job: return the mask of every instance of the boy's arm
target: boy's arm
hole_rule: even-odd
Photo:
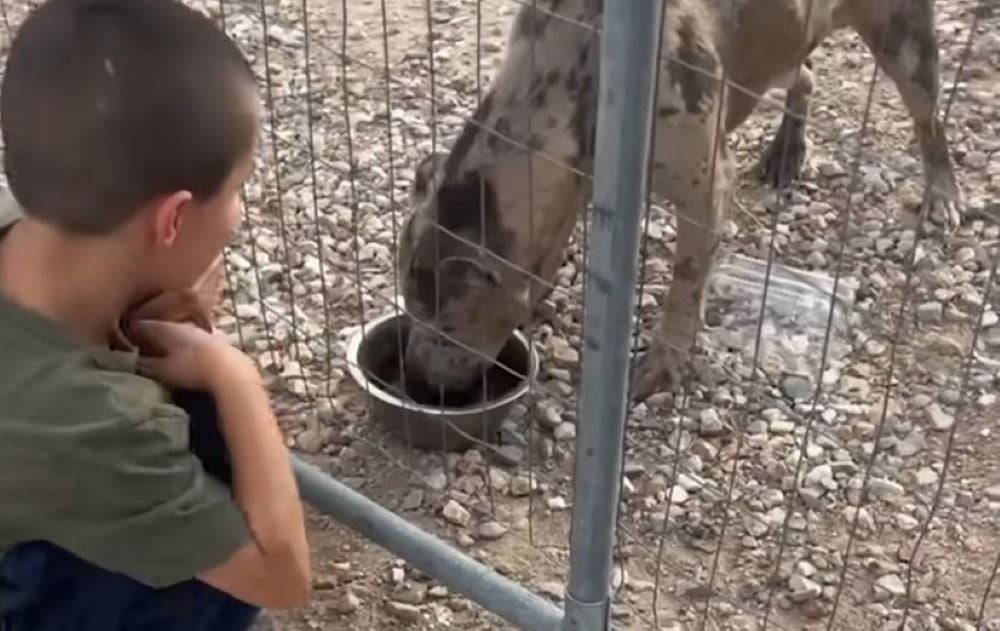
[[[268,396],[258,372],[249,358],[230,345],[216,338],[200,339],[181,327],[161,338],[148,331],[134,339],[142,355],[155,356],[161,353],[141,351],[151,344],[167,354],[160,362],[175,362],[174,368],[161,375],[169,383],[171,378],[190,383],[186,387],[210,391],[214,400],[220,430],[231,459],[233,492],[250,534],[250,541],[218,563],[196,573],[199,579],[243,600],[267,607],[299,606],[307,602],[310,586],[310,571],[302,508],[284,440],[272,411]],[[161,295],[159,305],[169,307],[169,298],[202,294],[196,305],[206,306],[209,296],[217,296],[221,274],[221,257],[191,290]],[[207,332],[213,328],[209,325],[197,327]],[[135,323],[141,320],[133,312],[131,318]]]
[[[234,354],[221,354],[218,365],[210,368],[211,380],[210,385],[219,415],[220,428],[230,453],[233,471],[233,489],[235,498],[246,517],[253,540],[224,562],[198,576],[202,581],[242,599],[268,607],[302,606],[307,602],[310,588],[310,566],[302,507],[286,449],[265,389],[254,366]]]

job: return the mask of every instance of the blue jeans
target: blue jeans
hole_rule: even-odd
[[[0,631],[247,631],[258,615],[259,609],[195,579],[191,579],[166,588],[153,589],[125,576],[105,570],[45,541],[32,541],[16,546],[5,553],[0,564]],[[218,427],[217,413],[211,396],[204,392],[174,391],[174,401],[191,416],[191,446],[209,474],[230,485],[232,475],[226,447]]]

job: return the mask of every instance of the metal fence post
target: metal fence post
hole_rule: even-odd
[[[576,452],[569,580],[563,631],[602,631],[610,626],[610,575],[619,493],[635,287],[638,276],[637,264],[640,223],[646,192],[647,162],[651,144],[649,132],[654,99],[655,73],[663,8],[661,0],[605,0],[601,39],[599,92],[594,165],[593,219],[590,227],[582,379],[582,401]]]

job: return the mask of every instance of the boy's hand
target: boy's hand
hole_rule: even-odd
[[[221,299],[223,284],[223,259],[221,254],[191,287],[185,290],[177,290],[160,292],[133,306],[110,330],[110,341],[112,348],[129,351],[137,351],[143,355],[149,354],[149,349],[143,347],[138,341],[129,337],[132,322],[140,320],[151,320],[190,323],[209,332],[214,332],[212,317]]]
[[[200,303],[204,306],[209,322],[221,302],[225,283],[224,268],[224,256],[220,254],[215,260],[194,284],[191,289],[198,295]]]
[[[133,319],[140,320],[163,320],[177,322],[190,322],[208,331],[213,331],[212,317],[221,300],[223,285],[223,259],[221,254],[189,289],[162,292],[151,297],[141,304],[135,306],[127,316]]]
[[[139,367],[142,372],[170,386],[196,390],[211,391],[223,380],[252,378],[258,382],[260,378],[255,367],[248,357],[230,344],[224,337],[207,332],[191,324],[154,320],[135,320],[130,325],[130,336],[149,353],[139,358]]]

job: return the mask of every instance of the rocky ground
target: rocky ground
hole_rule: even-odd
[[[805,179],[786,200],[775,199],[748,173],[781,117],[777,105],[765,103],[733,139],[744,175],[726,226],[725,252],[766,259],[776,212],[775,260],[790,267],[843,275],[853,315],[838,319],[818,400],[812,403],[828,304],[821,297],[805,317],[780,304],[770,320],[756,378],[752,369],[754,311],[729,292],[755,293],[752,277],[720,274],[696,375],[684,397],[655,396],[631,410],[618,561],[615,616],[622,628],[795,629],[895,629],[906,615],[906,629],[1000,629],[1000,605],[990,588],[1000,548],[1000,468],[994,424],[1000,349],[999,300],[988,299],[977,362],[966,363],[998,242],[1000,119],[993,99],[1000,94],[1000,37],[996,12],[984,12],[956,91],[948,127],[969,212],[964,225],[951,235],[935,229],[921,238],[898,217],[923,189],[909,118],[887,79],[878,79],[856,189],[848,190],[874,61],[854,33],[837,34],[814,55],[817,83]],[[539,385],[511,419],[506,445],[449,455],[411,451],[370,424],[365,400],[346,374],[344,342],[362,321],[391,310],[396,294],[391,258],[413,165],[435,143],[447,148],[500,63],[509,22],[520,0],[486,0],[477,21],[476,2],[434,0],[428,21],[424,0],[387,0],[388,60],[379,0],[225,1],[202,5],[221,20],[254,61],[269,110],[257,171],[246,189],[249,221],[229,253],[229,304],[221,322],[270,374],[290,446],[337,477],[514,579],[558,601],[568,569],[568,534],[581,308],[579,231],[534,335],[542,360]],[[317,583],[310,610],[281,616],[287,629],[505,628],[502,622],[322,515],[309,514]],[[675,225],[667,209],[654,207],[647,246],[644,330],[652,324],[670,278]],[[977,3],[971,0],[938,1],[945,95],[950,93]],[[798,310],[810,304],[802,284],[772,288]],[[24,5],[7,2],[3,15],[12,26],[23,15]],[[427,28],[434,32],[434,85],[430,80]],[[839,254],[848,198],[852,208],[843,256]],[[477,77],[477,30],[482,71]]]

